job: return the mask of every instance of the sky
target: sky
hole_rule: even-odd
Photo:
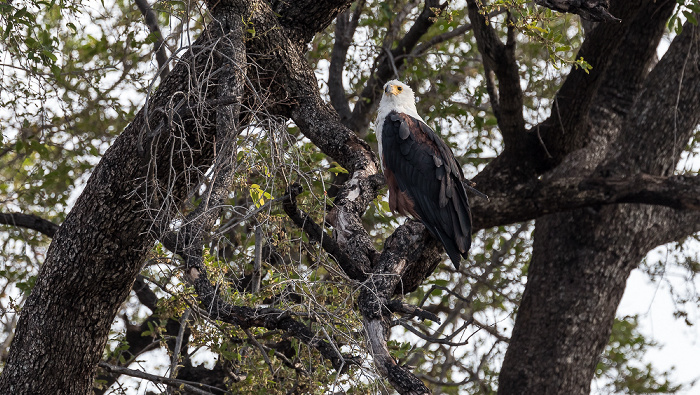
[[[700,393],[700,384],[690,387],[691,383],[700,379],[700,324],[698,320],[700,316],[697,305],[689,304],[688,319],[696,325],[688,326],[683,319],[674,318],[673,313],[676,309],[670,291],[670,286],[682,288],[690,282],[700,289],[700,279],[692,280],[685,278],[686,274],[671,267],[664,276],[664,281],[651,281],[648,275],[638,270],[634,270],[629,277],[624,295],[617,312],[618,317],[639,314],[639,331],[648,339],[658,342],[661,348],[650,349],[644,356],[644,361],[655,365],[659,370],[666,371],[673,369],[671,376],[675,382],[688,384],[688,388],[679,394],[690,395]],[[666,251],[671,247],[663,246],[651,252],[647,259],[665,259]],[[696,251],[700,251],[700,242],[691,247]]]

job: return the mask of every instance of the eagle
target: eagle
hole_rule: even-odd
[[[375,124],[380,157],[389,192],[389,206],[391,211],[405,216],[409,214],[422,222],[432,235],[442,243],[455,268],[459,269],[461,258],[466,258],[471,244],[471,230],[472,220],[463,172],[452,151],[442,139],[428,126],[417,112],[414,93],[410,87],[399,81],[393,80],[385,84]]]

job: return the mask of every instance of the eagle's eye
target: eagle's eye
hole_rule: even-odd
[[[398,86],[398,90],[401,91],[402,91],[402,87],[400,86]]]

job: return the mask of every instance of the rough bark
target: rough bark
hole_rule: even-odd
[[[216,111],[207,106],[209,97],[200,97],[204,92],[216,93],[196,80],[200,76],[210,75],[219,66],[222,56],[216,56],[214,42],[251,13],[240,12],[249,9],[250,3],[230,1],[218,4],[213,11],[214,19],[222,23],[212,23],[168,76],[135,119],[107,152],[91,177],[84,191],[51,244],[34,289],[23,308],[7,363],[0,378],[0,392],[18,394],[41,392],[83,394],[90,391],[97,364],[103,352],[109,329],[119,307],[127,295],[155,238],[154,225],[168,222],[214,158],[213,142],[216,134]],[[307,24],[300,26],[294,23],[304,22],[304,16],[288,20],[289,24],[307,33],[294,37],[311,37],[314,33],[309,26],[321,29],[351,2],[324,2],[320,5],[326,16],[317,15]],[[189,86],[202,86],[202,92],[190,92]],[[198,118],[199,129],[190,121],[195,113]],[[144,211],[144,204],[154,209]],[[215,80],[203,82],[216,84]],[[186,155],[179,155],[186,148]]]
[[[499,394],[533,394],[552,393],[587,394],[598,358],[608,340],[614,316],[630,272],[650,249],[669,240],[669,234],[679,235],[679,227],[686,235],[700,230],[697,215],[685,213],[681,221],[667,210],[638,205],[616,205],[545,216],[536,221],[535,239],[526,288],[500,376]],[[698,102],[700,59],[697,49],[700,40],[696,28],[688,23],[664,57],[646,79],[640,94],[633,94],[638,84],[623,84],[608,87],[608,93],[618,98],[634,95],[635,101],[620,129],[605,131],[610,135],[619,135],[606,157],[599,160],[598,172],[617,175],[645,171],[655,175],[668,175],[677,163],[679,146],[687,141],[700,120]],[[638,58],[627,60],[632,63],[647,64],[648,51],[637,51]],[[591,118],[591,122],[609,122],[607,118]],[[640,135],[639,130],[657,131]],[[651,34],[648,40],[653,40],[659,35]]]
[[[535,3],[541,6],[549,8],[556,11],[571,13],[580,15],[583,19],[600,22],[601,21],[618,21],[620,20],[608,12],[609,2],[608,0],[536,0]]]

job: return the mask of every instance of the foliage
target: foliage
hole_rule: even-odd
[[[131,294],[116,322],[104,359],[123,366],[150,356],[134,352],[125,337],[134,325],[155,318],[140,335],[152,338],[156,348],[168,349],[171,338],[166,325],[191,310],[189,341],[181,364],[185,370],[202,350],[227,370],[225,385],[235,393],[284,393],[292,387],[309,394],[342,390],[355,394],[387,392],[389,387],[374,370],[362,336],[362,324],[356,305],[360,290],[344,281],[342,272],[327,253],[290,222],[279,204],[291,182],[302,182],[305,192],[299,197],[299,206],[321,225],[332,204],[334,184],[348,171],[330,160],[293,126],[282,121],[251,125],[235,141],[235,179],[226,207],[207,241],[206,264],[212,279],[228,301],[235,305],[276,307],[292,312],[348,353],[364,361],[340,375],[313,349],[281,332],[242,328],[209,319],[179,274],[180,257],[156,245],[142,273],[159,302],[154,312],[142,307],[137,294]],[[143,26],[141,13],[129,2],[121,0],[99,6],[33,1],[21,6],[0,2],[2,48],[12,59],[11,64],[0,66],[0,120],[3,132],[0,151],[0,200],[9,211],[32,213],[60,224],[96,163],[156,86],[152,54],[155,37]],[[407,301],[439,315],[441,323],[397,317],[395,331],[402,339],[389,344],[393,356],[402,364],[414,366],[420,377],[433,384],[436,393],[492,394],[497,390],[498,372],[524,286],[531,251],[533,223],[524,223],[481,231],[475,238],[469,265],[457,272],[445,261],[419,289],[407,296]],[[471,31],[405,58],[399,76],[417,90],[419,111],[451,145],[468,175],[474,175],[504,147],[489,101],[483,66]],[[503,38],[509,26],[517,31],[517,49],[528,124],[535,124],[548,115],[550,103],[571,67],[591,68],[585,60],[574,58],[583,36],[577,18],[533,7],[529,1],[495,1],[483,9]],[[414,1],[369,1],[365,6],[345,64],[345,89],[353,105],[370,79],[374,60],[408,30],[421,11]],[[680,390],[664,373],[633,363],[654,345],[636,331],[637,317],[617,319],[610,341],[596,372],[610,393],[671,393]],[[3,311],[17,312],[33,285],[50,240],[10,226],[1,233],[0,299]],[[201,30],[207,16],[185,13],[180,2],[162,1],[156,5],[169,47],[173,49]],[[363,221],[378,246],[404,220],[389,214],[385,195],[367,210]],[[314,39],[308,57],[319,75],[325,76],[334,39],[332,27]],[[422,42],[469,23],[466,8],[455,6],[441,14]],[[260,291],[250,292],[250,279],[254,270],[256,246],[265,245]],[[179,216],[181,221],[201,203],[214,176],[206,173],[204,185]],[[16,315],[7,313],[2,320],[3,340],[10,338]],[[413,4],[401,26],[393,26],[395,10]],[[678,11],[690,20],[699,2],[687,1]],[[376,144],[376,137],[371,131],[365,140]]]
[[[669,377],[669,372],[658,372],[649,364],[641,365],[637,362],[647,349],[657,346],[657,344],[646,339],[637,331],[638,323],[638,316],[628,316],[615,320],[609,344],[607,345],[596,370],[596,376],[604,383],[599,389],[600,393],[615,394],[623,393],[636,394],[663,393],[661,394],[677,393],[683,386],[672,384]]]
[[[674,15],[669,20],[667,25],[669,29],[674,31],[677,35],[682,32],[683,26],[681,19],[685,19],[689,21],[694,25],[698,26],[697,16],[700,12],[700,0],[676,0],[680,6],[676,8]]]

